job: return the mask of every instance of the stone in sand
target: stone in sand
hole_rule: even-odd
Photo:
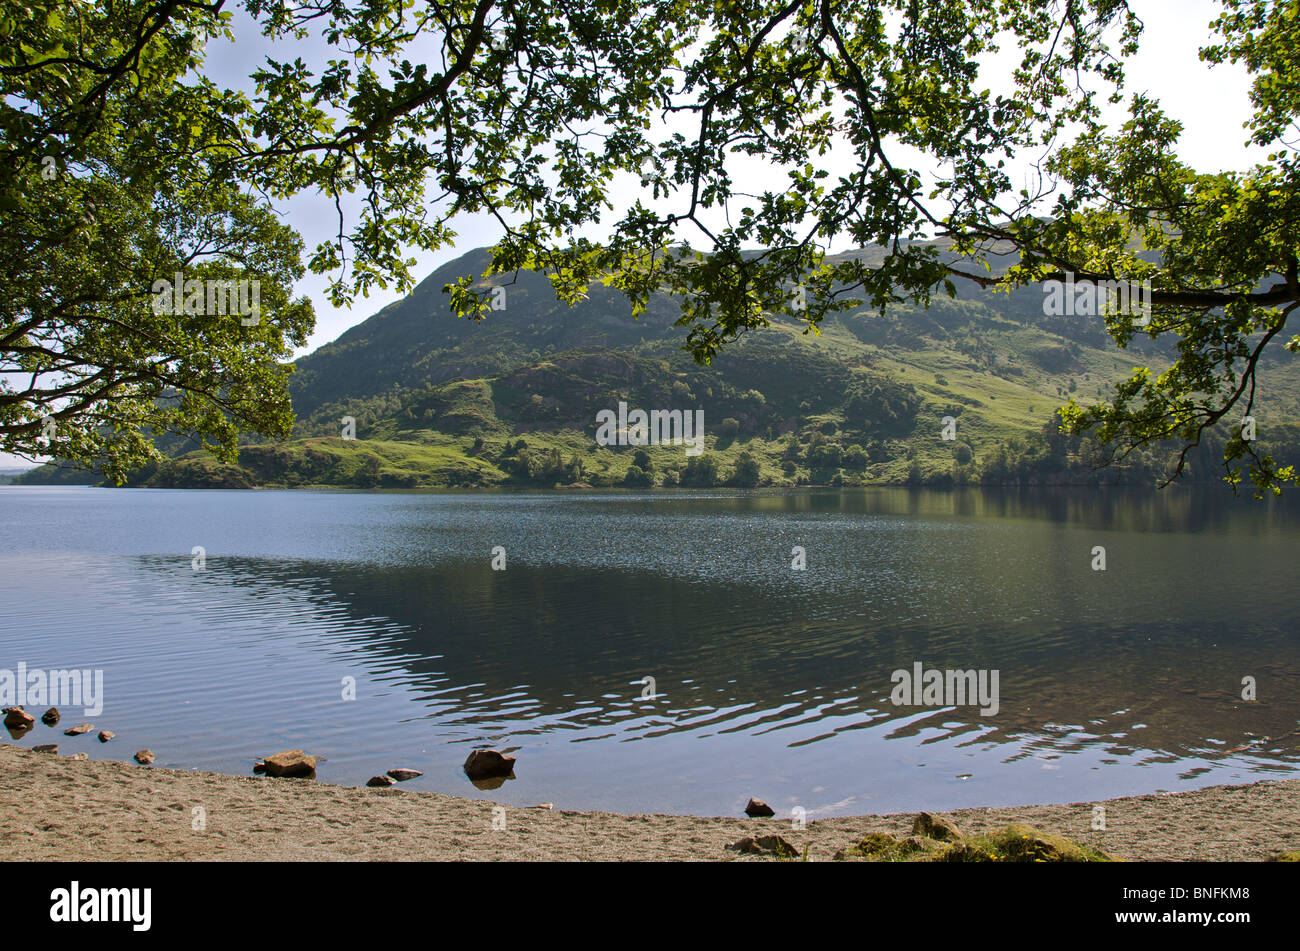
[[[283,751],[267,757],[264,762],[266,775],[274,777],[305,778],[312,778],[315,774],[315,767],[320,757],[305,754],[302,749]]]
[[[88,754],[84,752],[80,752],[71,754],[70,759],[75,760],[88,760],[89,758]]]
[[[757,837],[746,837],[726,846],[726,849],[748,854],[767,854],[790,858],[799,855],[798,850],[790,843],[781,836],[772,835]]]
[[[395,785],[396,780],[391,777],[386,775],[372,777],[367,782],[367,787],[389,787]]]
[[[472,779],[484,779],[494,777],[504,777],[512,774],[516,758],[491,749],[480,749],[471,752],[463,767],[466,774]]]
[[[41,721],[48,726],[54,726],[60,721],[60,714],[57,708],[51,707],[41,716]]]
[[[148,765],[153,763],[155,759],[155,754],[150,750],[146,749],[135,752],[134,756],[135,760],[142,765]]]
[[[94,726],[90,723],[81,723],[64,731],[66,736],[73,736],[85,734],[93,730]]]
[[[943,816],[922,812],[917,815],[913,825],[912,834],[942,841],[954,841],[964,838],[963,834],[951,820]]]
[[[36,752],[56,754],[58,753],[58,744],[43,744],[34,746],[33,749]]]
[[[752,818],[765,818],[775,816],[775,813],[770,806],[760,799],[751,798],[747,804],[744,811],[746,815]]]
[[[387,771],[387,776],[399,782],[406,781],[423,775],[423,773],[414,769],[404,768],[395,768]]]
[[[32,715],[25,712],[22,707],[18,706],[4,708],[4,726],[10,729],[30,729],[36,720]]]
[[[115,737],[115,733],[105,730],[101,730],[98,734],[98,738],[101,743],[105,743],[114,738]]]

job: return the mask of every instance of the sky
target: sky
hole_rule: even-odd
[[[1243,68],[1229,64],[1214,67],[1200,61],[1196,52],[1209,36],[1208,26],[1220,6],[1212,0],[1132,0],[1131,5],[1146,25],[1140,53],[1128,63],[1128,93],[1146,92],[1159,101],[1168,115],[1182,122],[1184,129],[1179,156],[1203,173],[1244,168],[1264,150],[1246,147],[1246,133],[1240,124],[1249,113],[1249,82]],[[330,275],[307,274],[296,286],[296,293],[313,301],[317,323],[307,345],[294,353],[295,357],[309,353],[403,296],[395,287],[356,299],[349,308],[333,308],[326,295]],[[271,46],[239,11],[235,20],[236,42],[211,41],[207,48],[207,71],[214,81],[248,90],[248,75],[263,62]],[[418,261],[413,271],[418,281],[440,266],[473,249],[492,244],[499,235],[499,225],[485,216],[465,216],[456,221],[457,245],[431,252],[412,249],[408,253]],[[304,237],[309,251],[322,235],[336,234],[338,221],[332,198],[326,196],[300,195],[275,207]],[[320,62],[323,44],[308,41],[302,53],[308,62]],[[276,42],[273,55],[279,60],[291,59],[294,43]],[[23,460],[0,453],[0,468],[28,464]]]

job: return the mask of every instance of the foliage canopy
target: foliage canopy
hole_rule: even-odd
[[[1254,167],[1208,175],[1178,157],[1179,127],[1149,97],[1124,91],[1124,62],[1144,43],[1141,21],[1123,0],[727,0],[580,0],[562,5],[491,0],[245,0],[244,10],[274,42],[311,38],[319,57],[266,58],[245,95],[207,81],[192,41],[230,29],[224,2],[111,2],[101,14],[80,5],[40,3],[6,13],[0,114],[1,208],[26,223],[2,251],[56,270],[0,311],[6,359],[52,305],[81,332],[87,277],[111,258],[106,284],[123,293],[182,257],[179,239],[215,216],[245,255],[223,254],[282,289],[295,274],[292,241],[249,195],[275,199],[309,191],[360,196],[362,213],[310,252],[312,270],[338,273],[331,292],[340,305],[373,286],[412,284],[407,248],[447,246],[459,214],[495,215],[503,231],[486,275],[468,275],[447,288],[457,313],[483,317],[491,305],[488,278],[526,268],[545,271],[561,299],[576,300],[597,280],[623,291],[639,313],[656,292],[676,295],[688,348],[700,362],[781,311],[816,326],[829,311],[864,301],[877,308],[953,290],[957,277],[1007,289],[1072,274],[1079,281],[1151,281],[1154,311],[1148,324],[1115,312],[1106,327],[1120,347],[1140,333],[1174,340],[1177,360],[1161,374],[1139,367],[1106,404],[1067,407],[1065,423],[1126,451],[1166,439],[1191,447],[1215,426],[1234,425],[1253,409],[1260,357],[1273,343],[1300,350],[1284,326],[1300,299],[1297,253],[1300,207],[1294,134],[1300,102],[1300,0],[1223,0],[1202,59],[1245,64],[1254,82],[1246,135],[1269,156]],[[132,266],[107,251],[66,263],[52,248],[84,209],[84,198],[31,187],[40,157],[56,142],[56,159],[85,167],[65,187],[119,183],[123,196],[111,198]],[[259,366],[251,391],[274,402],[272,355],[304,327],[305,313],[282,294],[254,349],[226,325],[181,354],[180,384],[213,352],[236,381],[247,364]],[[1227,442],[1224,467],[1234,485],[1246,469],[1261,492],[1296,476],[1239,436]],[[39,406],[32,393],[7,390],[0,410],[6,449],[28,438]],[[219,373],[198,379],[205,405],[245,413]],[[828,256],[833,241],[881,249],[873,256]],[[192,398],[180,423],[218,424]],[[1016,186],[1026,160],[1041,173],[1035,188]],[[1103,121],[1107,103],[1128,110],[1118,127]],[[266,404],[248,422],[278,426]],[[160,385],[131,383],[146,402]],[[117,389],[94,405],[122,405]]]

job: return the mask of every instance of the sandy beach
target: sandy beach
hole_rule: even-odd
[[[909,834],[914,814],[856,816],[811,821],[800,831],[787,819],[636,815],[509,807],[494,812],[497,803],[423,792],[336,786],[312,780],[229,776],[208,772],[161,769],[120,762],[86,761],[0,745],[0,841],[10,861],[251,860],[483,860],[490,861],[657,860],[680,861],[771,860],[725,849],[744,836],[779,834],[814,860],[825,861],[870,832]],[[1157,860],[1192,861],[1265,860],[1278,851],[1300,850],[1300,779],[1106,800],[1106,831],[1091,830],[1094,803],[958,810],[947,813],[967,834],[1022,821],[1130,861]]]

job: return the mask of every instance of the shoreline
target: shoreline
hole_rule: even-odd
[[[814,861],[828,861],[870,832],[909,835],[915,812],[809,820],[800,831],[789,820],[609,813],[506,806],[494,802],[415,790],[339,786],[312,780],[240,776],[152,767],[107,760],[78,760],[0,744],[0,838],[10,861],[325,861],[461,860],[474,861],[772,861],[770,857],[738,854],[725,846],[747,836],[779,834]],[[969,835],[1022,822],[1128,861],[1264,861],[1279,852],[1300,850],[1300,778],[1067,804],[961,809],[944,813]],[[1093,831],[1094,806],[1105,806],[1106,831]]]
[[[281,492],[316,492],[329,491],[357,493],[412,494],[515,492],[556,493],[580,492],[659,493],[705,493],[723,491],[738,493],[787,493],[808,490],[845,490],[898,489],[950,493],[966,490],[1046,491],[1087,489],[1114,492],[1140,492],[1156,496],[1174,494],[1175,490],[1198,491],[1218,483],[1185,481],[1162,487],[1153,484],[1130,482],[991,483],[973,482],[949,485],[901,482],[824,483],[698,486],[663,485],[633,487],[622,485],[559,484],[548,486],[525,483],[506,482],[489,485],[436,485],[405,487],[316,483],[292,485],[270,483],[244,486],[196,485],[159,486],[93,483],[24,483],[0,482],[0,488],[79,488],[107,490]]]

